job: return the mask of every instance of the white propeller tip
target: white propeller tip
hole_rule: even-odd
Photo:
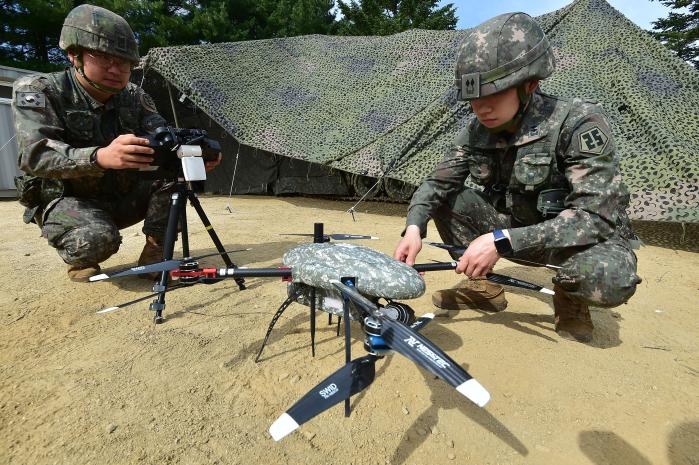
[[[98,274],[100,275],[96,275],[89,277],[89,281],[92,282],[108,279],[110,277],[106,274]]]
[[[476,379],[472,378],[457,387],[456,390],[480,407],[484,407],[490,400],[490,394]]]
[[[555,292],[553,290],[545,288],[542,288],[541,291],[543,293],[551,295],[555,295]]]
[[[273,423],[269,429],[269,433],[276,442],[280,440],[298,428],[299,424],[290,416],[286,413],[284,413]]]
[[[118,307],[114,306],[116,307],[111,307],[105,308],[96,312],[98,314],[102,314],[114,311],[119,309],[121,307]]]
[[[434,319],[435,315],[434,313],[427,313],[423,315],[420,318]]]

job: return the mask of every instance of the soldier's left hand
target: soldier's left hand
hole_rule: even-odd
[[[495,247],[493,235],[491,232],[480,236],[471,242],[469,246],[459,260],[456,270],[457,273],[464,273],[470,277],[480,277],[491,271],[498,260],[500,258]]]
[[[220,152],[216,160],[208,161],[205,162],[205,168],[207,172],[211,171],[212,170],[217,166],[219,165],[222,159],[222,155]]]

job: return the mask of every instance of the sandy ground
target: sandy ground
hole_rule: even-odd
[[[493,400],[482,410],[398,354],[377,362],[377,379],[368,390],[352,399],[352,416],[345,419],[341,405],[323,413],[277,444],[266,433],[273,420],[316,384],[343,364],[343,344],[323,313],[318,317],[317,356],[310,357],[308,309],[295,303],[279,321],[260,364],[253,361],[274,310],[285,297],[285,285],[277,279],[248,279],[249,289],[242,292],[230,281],[168,293],[165,324],[155,326],[146,301],[107,315],[95,315],[96,310],[147,295],[150,283],[136,278],[80,285],[68,281],[63,263],[32,226],[21,224],[21,208],[16,202],[0,201],[0,260],[4,277],[0,293],[0,463],[17,464],[448,464],[590,464],[594,465],[699,464],[699,255],[695,249],[646,246],[639,251],[641,284],[631,302],[613,310],[593,309],[594,341],[588,345],[561,340],[553,330],[552,300],[542,294],[508,288],[509,308],[498,315],[466,310],[438,318],[423,331],[489,389]],[[314,221],[324,221],[327,232],[366,233],[381,236],[379,241],[359,242],[390,254],[402,227],[405,205],[361,204],[356,223],[345,211],[351,203],[298,198],[206,197],[201,202],[227,249],[253,247],[233,257],[239,266],[277,266],[285,250],[307,239],[279,234],[312,231]],[[139,226],[124,230],[122,250],[103,265],[107,271],[134,265],[143,244]],[[427,274],[428,293],[410,303],[419,314],[433,311],[429,292],[452,285],[460,279],[451,271]],[[551,271],[516,266],[502,259],[495,271],[550,286]],[[204,254],[215,249],[192,209],[188,220],[193,254]],[[443,251],[425,248],[420,261],[448,258]],[[361,329],[355,323],[353,354],[362,354]],[[211,257],[205,264],[218,265],[223,262]],[[427,237],[438,240],[435,229]]]

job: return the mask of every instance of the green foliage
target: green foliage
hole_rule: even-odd
[[[340,1],[339,6],[344,17],[336,21],[335,0],[91,0],[90,3],[112,10],[127,20],[137,36],[140,55],[144,55],[153,47],[237,41],[314,34],[335,34],[386,35],[412,28],[435,29],[454,29],[457,21],[453,5],[437,8],[438,1],[409,0],[399,1],[363,0],[361,6],[353,1],[348,5]],[[0,0],[2,27],[0,31],[0,61],[11,66],[50,71],[67,63],[64,53],[57,46],[64,18],[71,9],[85,1],[76,0]]]
[[[342,17],[338,22],[338,34],[345,35],[388,35],[414,28],[436,30],[454,30],[457,22],[456,11],[452,3],[442,7],[438,7],[438,0],[361,0],[361,4],[354,0],[350,0],[350,4],[340,0],[338,4]]]
[[[693,65],[699,71],[699,1],[695,0],[656,0],[673,10],[687,9],[686,12],[671,11],[667,18],[661,18],[653,23],[653,35],[676,53],[679,57]]]
[[[58,40],[63,21],[68,12],[74,7],[73,2],[68,0],[55,0],[51,1],[41,0],[0,0],[0,25],[0,60],[11,66],[24,67],[23,63],[35,66],[41,64],[67,62],[58,46]]]

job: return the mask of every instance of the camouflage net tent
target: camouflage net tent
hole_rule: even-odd
[[[342,182],[340,172],[352,173],[356,194],[364,193],[367,181],[382,177],[389,195],[401,197],[402,186],[417,186],[447,151],[456,133],[463,127],[470,109],[458,100],[452,87],[455,53],[465,31],[435,31],[413,30],[387,37],[346,37],[314,35],[290,38],[152,49],[143,63],[146,76],[174,86],[175,113],[186,113],[178,99],[181,94],[196,111],[210,119],[209,126],[220,128],[228,138],[226,160],[208,188],[217,192],[240,191],[233,176],[235,171],[254,177],[254,170],[267,172],[257,191],[263,191],[272,174],[282,179],[285,169],[294,181],[274,191],[312,193]],[[542,84],[545,92],[568,98],[577,97],[600,102],[607,112],[621,153],[623,174],[632,193],[631,218],[642,220],[699,223],[699,74],[603,0],[576,0],[570,5],[537,18],[549,37],[557,58],[557,72]],[[173,101],[160,86],[159,108],[170,107]],[[352,191],[344,184],[334,192],[347,196]]]

